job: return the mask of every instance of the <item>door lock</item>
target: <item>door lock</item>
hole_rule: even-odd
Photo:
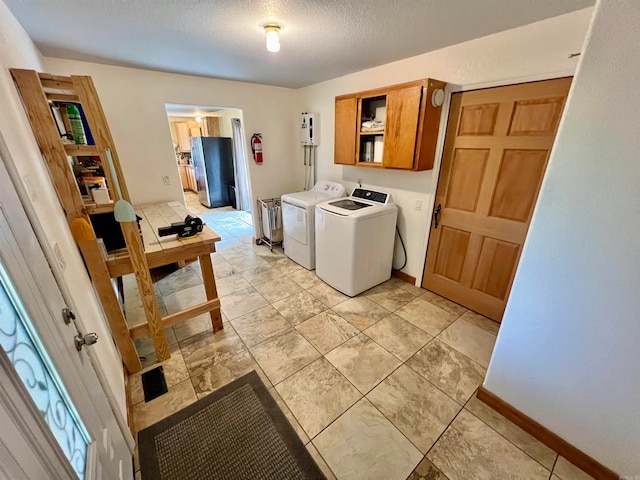
[[[93,332],[85,335],[78,334],[74,337],[74,341],[77,351],[81,351],[84,346],[88,346],[93,345],[98,342],[98,337],[97,333]]]
[[[62,312],[62,316],[64,321],[67,325],[69,324],[76,319],[76,317],[73,311],[68,308],[63,308]]]

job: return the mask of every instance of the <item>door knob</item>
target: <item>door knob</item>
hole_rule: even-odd
[[[442,207],[441,204],[438,204],[438,205],[434,212],[434,229],[437,229],[439,224],[439,215],[441,211]]]
[[[77,334],[74,338],[75,345],[77,350],[81,351],[84,346],[89,346],[95,344],[98,340],[98,336],[96,332],[92,332],[85,335]]]

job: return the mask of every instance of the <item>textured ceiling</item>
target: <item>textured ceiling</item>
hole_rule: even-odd
[[[537,21],[593,5],[593,0],[202,0],[4,0],[45,56],[57,57],[291,87],[300,87]],[[262,25],[269,22],[281,24],[281,52],[267,53]]]

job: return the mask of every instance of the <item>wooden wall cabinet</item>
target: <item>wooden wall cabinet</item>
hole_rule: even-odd
[[[176,122],[175,126],[177,135],[179,148],[180,152],[191,152],[191,143],[190,139],[189,128],[186,122]]]
[[[335,102],[335,140],[334,163],[338,164],[377,168],[399,169],[417,171],[433,169],[434,159],[442,108],[433,104],[432,99],[434,91],[445,87],[446,83],[431,78],[418,81],[336,97]],[[384,119],[384,126],[363,129],[362,123],[365,118]]]
[[[217,137],[222,136],[220,135],[219,118],[217,117],[204,117],[203,120],[204,136]]]
[[[186,120],[184,121],[177,121],[173,122],[177,141],[175,140],[179,147],[179,151],[185,153],[191,153],[191,137],[202,136],[202,130],[200,124],[196,121]]]

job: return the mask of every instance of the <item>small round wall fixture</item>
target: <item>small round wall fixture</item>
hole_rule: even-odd
[[[435,89],[432,94],[431,101],[432,105],[435,107],[439,107],[443,105],[445,97],[445,94],[443,89]]]

